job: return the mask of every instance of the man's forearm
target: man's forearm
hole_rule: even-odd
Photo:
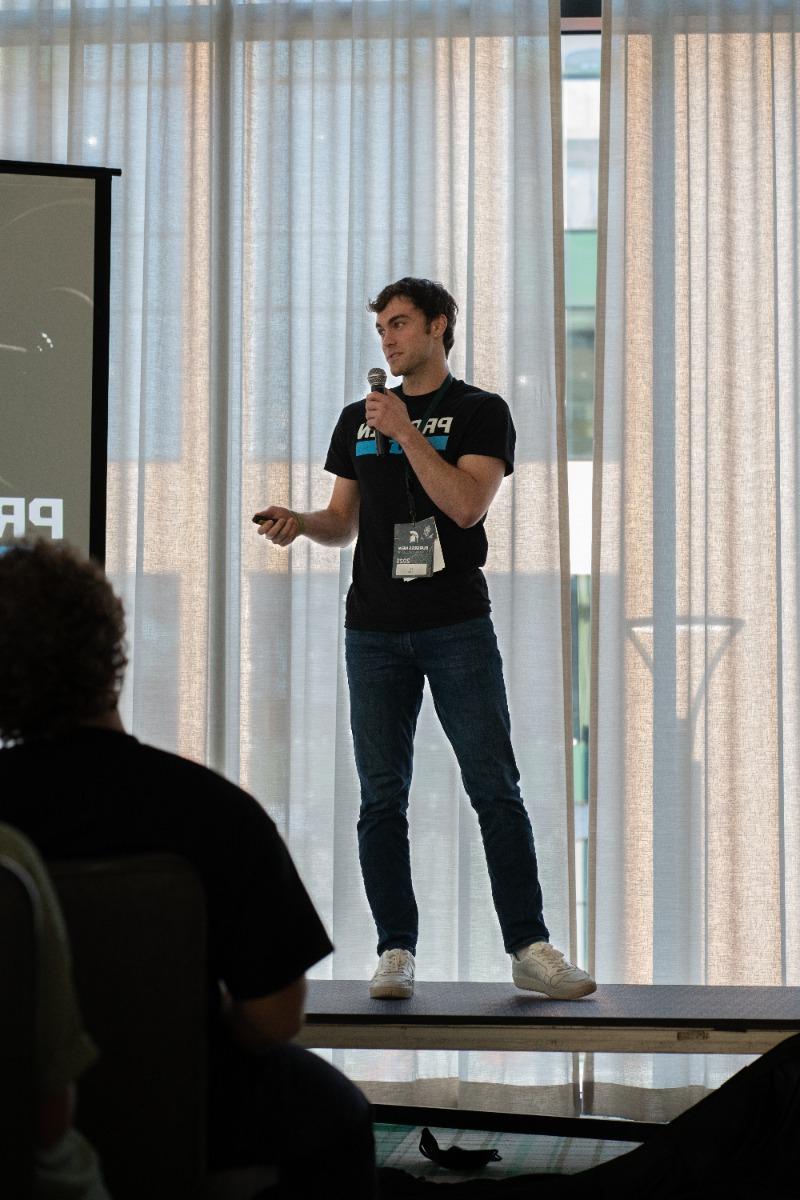
[[[446,462],[413,424],[398,440],[418,481],[433,503],[459,526],[466,529],[477,523],[485,513],[482,489],[475,479],[465,471]],[[420,518],[429,514],[419,513]]]
[[[329,546],[346,546],[352,541],[357,531],[357,521],[352,521],[345,516],[329,509],[299,513],[295,514],[301,518],[301,533],[316,543]]]
[[[259,535],[264,536],[276,546],[286,548],[292,545],[298,536],[304,535],[320,544],[334,547],[348,545],[357,532],[360,498],[357,481],[337,476],[329,503],[324,510],[299,513],[282,505],[270,504],[255,514],[253,520],[259,527]]]

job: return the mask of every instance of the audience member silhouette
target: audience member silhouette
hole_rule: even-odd
[[[331,943],[272,820],[254,798],[210,769],[140,742],[124,731],[117,704],[126,664],[123,607],[100,568],[65,546],[46,542],[17,544],[0,556],[0,743],[0,818],[25,833],[46,860],[162,851],[182,855],[196,867],[205,888],[208,922],[209,1099],[209,1166],[212,1170],[277,1165],[282,1195],[299,1196],[339,1191],[354,1199],[374,1196],[375,1174],[371,1108],[360,1090],[325,1061],[291,1042],[303,1020],[306,971],[332,951]]]

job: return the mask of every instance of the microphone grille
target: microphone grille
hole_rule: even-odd
[[[369,370],[367,377],[369,383],[373,388],[377,386],[381,387],[385,386],[387,375],[386,371],[379,367],[376,367]]]

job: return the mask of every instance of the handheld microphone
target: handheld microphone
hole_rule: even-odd
[[[369,370],[367,378],[371,391],[385,393],[386,389],[385,387],[387,375],[386,371],[378,367]],[[375,430],[376,455],[382,457],[388,453],[388,436],[376,429]]]

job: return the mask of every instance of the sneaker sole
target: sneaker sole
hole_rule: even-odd
[[[570,1000],[582,998],[593,993],[597,990],[597,983],[591,980],[576,984],[568,990],[548,990],[543,986],[513,978],[514,985],[523,990],[530,990],[541,994],[553,999]]]
[[[370,985],[369,990],[369,996],[373,999],[407,999],[412,997],[413,993],[413,985],[391,984],[380,984]]]

